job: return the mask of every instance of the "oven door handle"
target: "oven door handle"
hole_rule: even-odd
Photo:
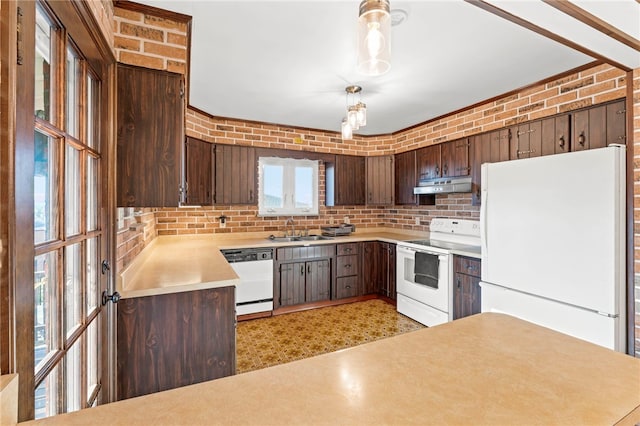
[[[409,255],[413,256],[416,252],[424,253],[437,256],[439,257],[446,256],[446,254],[423,249],[417,249],[415,248],[398,245],[396,249],[398,253],[399,252]]]

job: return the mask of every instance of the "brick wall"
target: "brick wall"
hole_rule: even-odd
[[[153,209],[147,209],[136,210],[134,217],[125,218],[123,228],[117,231],[116,271],[121,271],[134,260],[136,256],[157,236],[156,225],[156,218]]]
[[[393,147],[395,153],[406,151],[417,148],[513,125],[518,123],[545,117],[624,97],[626,93],[626,72],[605,64],[549,82],[531,87],[517,93],[433,121],[409,130],[397,133]]]
[[[114,43],[117,62],[154,69],[163,70],[182,74],[186,74],[187,66],[187,57],[188,25],[184,22],[154,16],[121,8],[115,6],[113,23]]]

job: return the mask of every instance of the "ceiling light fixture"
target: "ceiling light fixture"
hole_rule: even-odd
[[[390,7],[389,0],[363,0],[360,4],[359,8],[358,31],[358,71],[366,75],[373,76],[384,74],[389,70],[391,65],[390,38],[391,28]]]
[[[341,131],[343,140],[352,139],[353,131],[365,126],[367,122],[367,114],[366,105],[360,99],[360,93],[362,89],[360,86],[354,85],[350,85],[345,88],[346,94],[346,116],[342,121]]]

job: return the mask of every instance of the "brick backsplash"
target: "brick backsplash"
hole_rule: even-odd
[[[137,210],[134,216],[126,219],[123,228],[117,232],[116,266],[116,270],[120,271],[130,264],[141,251],[157,236],[155,212],[150,208]]]

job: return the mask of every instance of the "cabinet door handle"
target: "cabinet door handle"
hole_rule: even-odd
[[[307,267],[307,273],[310,274],[311,272],[311,267],[310,263]]]
[[[444,175],[448,174],[448,165],[445,164],[443,168],[443,173]]]
[[[565,144],[565,140],[564,135],[561,135],[558,142],[559,147],[564,148]]]
[[[582,131],[579,136],[578,139],[579,144],[584,146],[585,142],[586,142],[586,138],[584,134],[584,131]]]
[[[347,268],[351,268],[351,264],[345,264],[344,267]]]
[[[304,275],[304,265],[301,265],[300,271],[301,275]]]
[[[457,288],[460,289],[461,285],[460,278],[457,278]]]
[[[252,201],[253,201],[253,190],[250,190],[249,193],[249,200]]]

